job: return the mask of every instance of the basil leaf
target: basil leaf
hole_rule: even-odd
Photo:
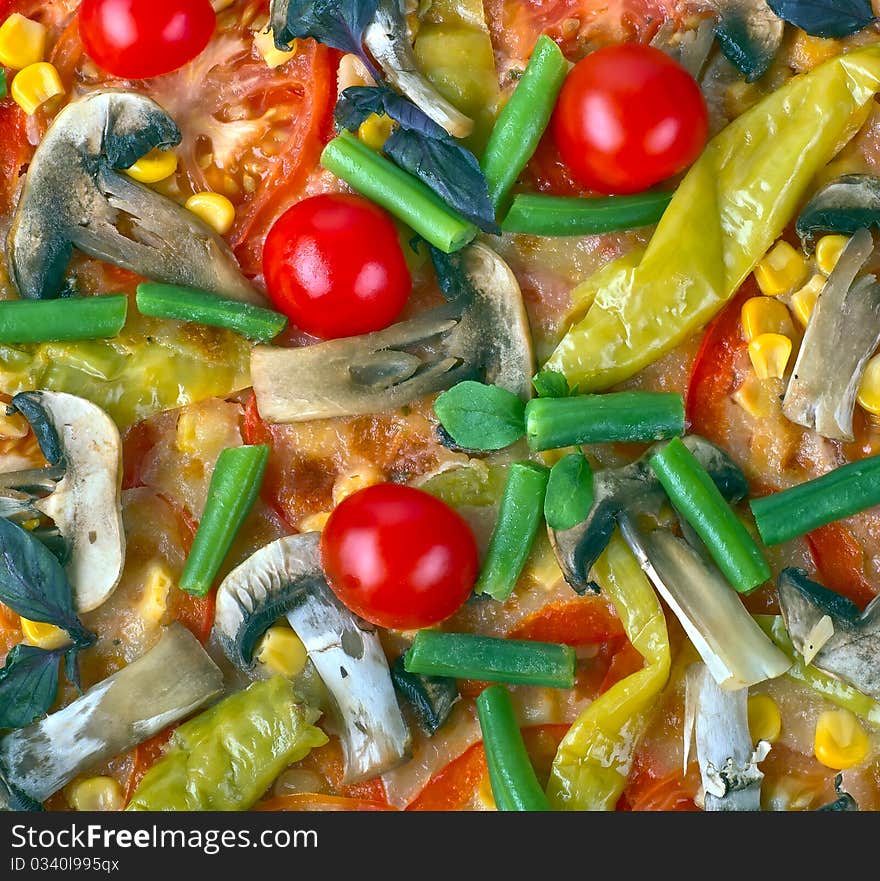
[[[311,37],[326,45],[364,58],[365,54],[362,45],[362,34],[374,17],[380,0],[286,0],[278,0],[273,9],[272,24],[276,48],[289,49],[293,39]]]
[[[532,383],[538,396],[542,398],[559,398],[569,396],[570,391],[567,379],[561,372],[550,370],[542,370],[533,377]]]
[[[382,149],[398,166],[412,174],[428,186],[447,204],[485,231],[500,235],[500,228],[496,222],[486,180],[475,156],[465,148],[448,137],[442,139],[425,136],[420,132],[400,128],[393,132]]]
[[[50,709],[57,697],[59,685],[59,662],[64,649],[48,651],[33,646],[18,644],[8,654],[4,668],[0,672],[0,728],[19,728],[27,726]]]
[[[22,616],[32,620],[48,623],[65,629],[74,634],[85,633],[74,608],[71,588],[63,568],[51,551],[24,529],[4,519],[0,519],[0,601]]]
[[[768,0],[768,4],[775,14],[784,20],[800,28],[812,36],[831,38],[841,38],[858,32],[874,22],[875,18],[870,0]]]
[[[585,520],[593,504],[593,474],[589,463],[582,453],[578,452],[565,456],[555,463],[551,469],[544,504],[545,519],[550,527],[555,530],[564,530],[572,528]]]
[[[509,446],[525,435],[525,405],[516,395],[504,389],[470,380],[466,380],[440,395],[434,404],[434,410],[443,427],[460,447],[476,450],[496,450]]]
[[[386,115],[405,129],[419,132],[429,138],[442,139],[447,137],[446,131],[431,119],[415,104],[386,86],[353,86],[343,90],[334,112],[334,118],[337,130],[347,129],[354,132],[371,114]]]

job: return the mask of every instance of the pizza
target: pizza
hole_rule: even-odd
[[[0,803],[10,810],[439,811],[489,810],[756,811],[874,810],[880,807],[880,644],[875,597],[880,589],[880,298],[874,228],[880,225],[880,44],[871,0],[432,0],[0,0],[0,395]]]

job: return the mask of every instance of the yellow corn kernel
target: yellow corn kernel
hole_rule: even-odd
[[[254,46],[270,68],[276,68],[288,61],[296,55],[297,47],[297,40],[293,41],[291,50],[287,51],[279,50],[275,45],[273,32],[271,28],[267,31],[260,31],[255,34],[254,39]]]
[[[81,781],[73,785],[69,791],[68,800],[71,806],[77,811],[121,811],[123,806],[123,795],[120,785],[114,778],[107,776],[98,776]]]
[[[363,465],[356,470],[341,474],[335,480],[332,491],[332,498],[334,507],[349,496],[362,489],[375,485],[384,481],[384,475],[377,469],[370,465]]]
[[[801,326],[806,327],[826,282],[826,278],[822,275],[817,273],[811,278],[809,282],[791,296],[791,307]]]
[[[33,645],[46,650],[53,650],[69,645],[72,641],[67,632],[63,629],[47,623],[33,621],[22,617],[20,620],[22,632],[26,640]]]
[[[834,270],[844,250],[850,241],[849,237],[842,235],[826,235],[819,239],[816,245],[815,255],[818,269],[827,276]]]
[[[258,661],[267,667],[270,672],[292,678],[300,674],[305,667],[308,657],[306,648],[295,632],[290,628],[283,625],[273,625],[266,632],[259,642],[255,654]]]
[[[880,355],[875,355],[867,364],[860,385],[857,396],[857,402],[867,413],[872,422],[880,420]]]
[[[27,18],[19,13],[14,13],[5,20],[0,28],[0,65],[17,70],[42,61],[44,57],[47,37],[47,28],[42,24]]]
[[[184,206],[199,217],[219,234],[224,236],[231,228],[235,219],[235,208],[231,201],[224,195],[209,191],[204,191],[190,196]]]
[[[747,708],[749,729],[754,743],[762,740],[772,744],[776,742],[780,736],[782,724],[781,714],[778,705],[768,694],[758,694],[748,698]]]
[[[14,440],[19,440],[25,437],[29,431],[29,425],[22,415],[18,413],[7,414],[4,408],[0,408],[0,438]]]
[[[749,344],[748,349],[751,362],[758,377],[762,380],[783,377],[792,351],[792,342],[790,338],[781,334],[771,333],[764,333],[754,338]]]
[[[167,179],[176,172],[178,165],[178,155],[172,151],[166,151],[155,148],[139,159],[125,171],[128,176],[137,181],[146,184],[153,184]]]
[[[794,328],[788,308],[779,300],[768,297],[752,297],[744,303],[741,312],[741,321],[745,337],[748,342],[765,333],[783,334],[789,336],[794,336]]]
[[[830,768],[837,770],[844,770],[859,764],[867,757],[869,750],[869,739],[864,729],[857,718],[851,711],[844,709],[824,711],[817,720],[814,739],[814,754],[821,763]]]
[[[322,532],[330,516],[330,512],[326,511],[314,514],[306,517],[297,525],[300,532]]]
[[[15,76],[11,85],[11,96],[27,115],[33,115],[39,107],[52,98],[64,94],[64,88],[57,70],[53,65],[46,62],[37,62],[22,69]]]
[[[380,151],[396,127],[394,121],[386,115],[380,115],[373,113],[358,128],[358,138],[366,145],[376,151]]]
[[[151,561],[147,567],[143,577],[143,587],[138,605],[139,616],[146,621],[157,623],[161,622],[167,611],[169,597],[174,581],[172,574],[163,562]]]
[[[786,241],[780,239],[767,253],[755,268],[754,272],[758,285],[764,294],[770,296],[777,296],[793,290],[802,284],[808,271],[804,257]]]

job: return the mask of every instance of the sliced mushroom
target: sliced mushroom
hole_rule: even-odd
[[[426,395],[441,391],[465,379],[480,379],[529,398],[534,362],[528,322],[517,281],[507,264],[490,248],[477,243],[451,258],[461,271],[447,277],[449,303],[375,333],[296,348],[256,346],[251,355],[251,375],[259,412],[266,421],[285,423],[340,416],[359,415],[397,408]],[[412,350],[431,348],[430,354],[416,354]]]
[[[104,761],[130,749],[202,706],[223,689],[223,675],[193,635],[180,624],[174,623],[166,630],[157,644],[142,656],[113,675],[94,686],[71,704],[28,727],[14,731],[0,740],[0,771],[20,801],[23,795],[35,802],[42,802],[74,778]]]
[[[764,0],[713,0],[713,6],[718,10],[719,18],[715,32],[719,46],[726,58],[746,76],[747,82],[754,82],[766,73],[781,47],[784,31],[784,22],[770,8]]]
[[[876,700],[880,700],[880,602],[876,599],[870,603],[863,613],[848,599],[811,580],[804,571],[794,568],[786,568],[780,575],[778,581],[779,602],[786,628],[796,650],[806,656],[815,648],[811,643],[820,621],[827,616],[832,620],[833,632],[814,653],[812,665],[830,675],[844,681]]]
[[[474,123],[442,96],[420,71],[409,39],[406,22],[400,0],[380,0],[375,19],[364,31],[364,43],[371,54],[380,65],[390,83],[411,100],[428,116],[455,138],[465,138],[472,132]]]
[[[255,553],[226,577],[218,589],[214,628],[226,656],[242,670],[253,666],[253,652],[259,638],[274,621],[284,615],[305,645],[309,657],[334,700],[342,730],[346,783],[371,778],[399,764],[408,754],[410,734],[397,703],[388,666],[378,635],[337,600],[325,581],[320,564],[318,533],[306,533],[278,539]]]
[[[241,273],[234,256],[222,238],[192,212],[116,171],[127,168],[154,147],[167,148],[180,143],[180,131],[163,109],[146,96],[126,91],[95,91],[71,103],[60,112],[42,140],[29,167],[22,195],[12,222],[7,244],[8,270],[21,296],[28,298],[50,298],[58,296],[73,248],[156,281],[204,289],[226,297],[257,303],[263,300]]]
[[[21,413],[32,426],[43,454],[51,465],[46,469],[7,473],[0,477],[0,483],[26,499],[26,509],[41,513],[52,519],[67,548],[66,570],[72,587],[78,613],[89,611],[102,604],[113,591],[121,578],[125,555],[125,541],[121,510],[122,448],[119,432],[115,424],[101,408],[82,398],[61,392],[36,391],[20,393],[13,398],[9,410]]]
[[[862,229],[880,226],[880,178],[863,174],[843,175],[819,190],[803,209],[796,223],[796,230],[801,239],[804,249],[810,252],[818,235],[829,233],[852,235]]]
[[[578,593],[598,593],[598,587],[590,578],[590,570],[607,545],[615,528],[618,515],[622,513],[656,512],[667,498],[648,462],[649,458],[666,443],[662,442],[652,448],[639,459],[628,465],[596,472],[594,476],[594,501],[586,519],[569,530],[547,530],[560,567],[569,585]],[[699,436],[691,435],[682,439],[684,443],[707,470],[726,499],[731,502],[738,502],[748,494],[748,484],[741,470],[727,453]]]
[[[671,18],[663,23],[651,41],[651,45],[667,54],[684,67],[695,79],[699,80],[707,62],[713,46],[715,34],[715,22],[709,18],[703,18],[697,27],[680,30]]]
[[[783,402],[783,414],[792,422],[814,430],[827,438],[853,441],[852,420],[859,386],[867,363],[880,344],[880,285],[874,275],[856,277],[874,250],[873,240],[869,230],[861,229],[853,236],[824,287],[809,321]]]

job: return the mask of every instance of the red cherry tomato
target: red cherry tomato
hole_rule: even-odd
[[[475,540],[466,522],[447,505],[422,490],[386,482],[356,492],[341,502],[327,521],[321,539],[322,565],[329,584],[341,601],[351,610],[366,620],[383,627],[401,629],[415,629],[431,626],[449,617],[464,603],[471,591],[478,573],[478,556]]]
[[[708,114],[705,100],[696,82],[686,70],[658,49],[640,44],[622,44],[601,49],[587,56],[574,67],[563,85],[553,119],[553,133],[563,159],[580,182],[592,189],[604,193],[633,193],[642,191],[682,171],[695,161],[705,145],[708,135]]]
[[[101,68],[115,76],[132,79],[145,79],[171,72],[192,60],[204,50],[214,33],[216,20],[210,0],[83,0],[79,12],[79,29],[86,52]]]
[[[270,298],[276,309],[289,317],[294,324],[311,335],[326,339],[352,336],[379,330],[390,325],[403,309],[411,289],[411,279],[394,222],[382,209],[359,196],[347,194],[325,194],[306,199],[296,204],[280,217],[267,237],[263,253],[263,270]]]

